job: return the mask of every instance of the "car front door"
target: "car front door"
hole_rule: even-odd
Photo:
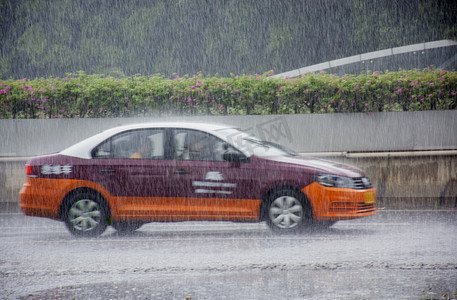
[[[256,199],[254,193],[256,186],[252,168],[248,161],[237,163],[225,161],[222,154],[227,151],[237,151],[226,143],[213,135],[201,131],[185,129],[173,129],[171,133],[171,143],[173,151],[173,156],[168,169],[170,176],[170,185],[169,189],[176,204],[175,214],[176,218],[202,220],[252,220],[258,218],[260,199]]]

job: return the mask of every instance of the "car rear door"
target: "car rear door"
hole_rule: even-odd
[[[168,187],[168,170],[169,160],[166,160],[164,147],[165,133],[163,129],[144,129],[142,130],[133,130],[116,135],[95,148],[93,152],[92,169],[92,180],[106,188],[115,199],[112,209],[115,214],[127,216],[152,216],[161,198],[165,197],[169,194]]]

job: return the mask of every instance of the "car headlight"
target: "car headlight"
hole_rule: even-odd
[[[352,179],[352,178],[342,176],[325,174],[318,174],[314,176],[315,180],[315,181],[324,186],[329,187],[346,188],[350,188],[354,189],[355,187],[354,183]]]

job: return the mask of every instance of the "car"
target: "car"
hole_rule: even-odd
[[[25,167],[26,180],[20,192],[20,208],[25,215],[50,218],[63,221],[72,235],[88,237],[101,235],[109,225],[120,231],[132,231],[149,222],[204,221],[265,222],[274,232],[297,232],[320,225],[328,226],[339,220],[348,220],[376,214],[376,191],[363,171],[350,165],[298,155],[284,147],[273,142],[265,142],[248,133],[227,125],[172,122],[127,125],[109,129],[82,141],[58,153],[30,158]]]

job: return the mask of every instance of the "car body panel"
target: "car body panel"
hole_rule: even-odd
[[[286,187],[301,191],[309,202],[315,220],[338,220],[351,219],[376,214],[376,190],[370,186],[361,189],[326,187],[316,182],[315,174],[332,174],[353,178],[366,177],[364,172],[355,167],[330,161],[285,154],[277,155],[280,151],[269,151],[268,146],[253,146],[266,148],[261,151],[239,148],[246,143],[230,144],[231,136],[223,133],[224,128],[232,128],[218,125],[196,124],[159,123],[125,126],[111,129],[76,144],[58,153],[31,158],[28,163],[28,177],[20,193],[22,211],[27,215],[58,219],[62,217],[61,213],[62,201],[76,189],[88,189],[98,192],[107,203],[112,221],[174,221],[197,220],[262,221],[263,214],[262,208],[270,193],[278,188]],[[163,131],[163,157],[151,159],[107,156],[102,158],[94,156],[95,149],[107,141],[121,134],[134,134],[139,130],[150,130]],[[176,132],[183,133],[187,130],[206,133],[231,146],[240,153],[240,161],[180,159],[173,157],[177,151]],[[256,153],[265,154],[260,157]]]
[[[20,192],[20,206],[25,215],[46,217],[54,219],[60,219],[60,209],[63,199],[72,191],[81,188],[91,189],[100,193],[109,203],[110,195],[108,191],[102,186],[90,181],[73,179],[41,178],[28,177]]]
[[[245,199],[212,198],[174,197],[115,197],[115,200],[118,204],[117,214],[112,216],[114,221],[119,220],[142,221],[146,222],[191,221],[205,220],[210,221],[216,220],[225,221],[255,221],[259,219],[259,211],[261,200]]]
[[[375,198],[376,200],[376,191],[374,188],[363,190],[359,190],[344,188],[327,188],[315,182],[301,190],[305,193],[310,200],[313,210],[314,218],[317,220],[346,220],[355,219],[360,217],[372,215],[376,213]]]
[[[109,205],[111,212],[111,219],[116,220],[132,220],[155,221],[213,220],[253,221],[259,218],[260,199],[240,199],[205,197],[207,198],[179,197],[144,197],[112,196],[105,188],[90,181],[81,180],[61,179],[28,178],[20,192],[21,200],[20,206],[25,215],[45,217],[55,219],[60,219],[59,211],[62,201],[71,191],[80,188],[87,188],[99,191]]]

